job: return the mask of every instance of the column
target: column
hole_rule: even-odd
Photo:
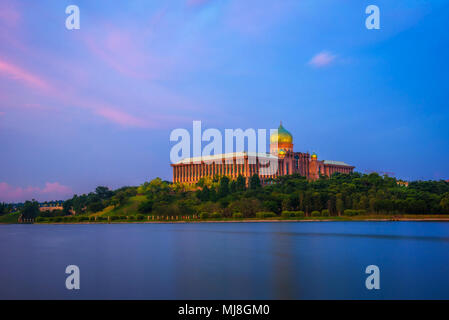
[[[255,171],[256,174],[260,174],[260,165],[259,160],[260,159],[256,158]]]

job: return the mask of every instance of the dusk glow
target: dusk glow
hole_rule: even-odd
[[[311,312],[316,315],[323,309],[363,316],[363,312],[388,314],[398,299],[398,312],[423,310],[436,312],[441,303],[426,306],[423,301],[449,299],[449,37],[449,0],[363,0],[357,1],[305,0],[0,0],[0,299],[17,313],[24,311],[78,315],[139,312],[153,318],[206,319],[287,319]],[[382,304],[365,305],[363,300],[388,300],[388,313],[381,310]],[[356,300],[357,309],[343,300]],[[53,307],[75,299],[61,309]]]

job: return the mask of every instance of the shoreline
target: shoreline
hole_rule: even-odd
[[[353,218],[325,219],[252,219],[230,220],[203,220],[187,221],[183,220],[153,221],[124,221],[110,222],[106,221],[102,222],[49,222],[23,223],[25,224],[48,225],[80,225],[113,224],[176,224],[181,223],[185,224],[200,223],[262,223],[266,222],[277,223],[302,222],[352,222],[350,221],[359,222],[408,222],[449,222],[449,217],[445,218],[359,218],[361,219]],[[21,223],[0,223],[0,225],[19,224]]]

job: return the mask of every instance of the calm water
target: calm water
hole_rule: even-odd
[[[0,298],[53,299],[232,299],[387,299],[391,298],[410,299],[449,299],[449,223],[439,222],[305,222],[301,223],[232,223],[162,224],[78,225],[0,225]],[[69,291],[65,287],[65,267],[71,264],[79,265],[81,275],[81,289]],[[372,264],[379,265],[381,274],[380,290],[366,290],[365,285],[365,267]]]

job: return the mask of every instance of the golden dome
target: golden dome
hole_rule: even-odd
[[[317,159],[317,154],[315,153],[314,152],[311,156],[312,159]]]
[[[270,138],[270,143],[273,144],[277,143],[280,144],[292,144],[293,142],[293,138],[291,134],[282,126],[282,122],[281,122],[279,127],[278,128],[278,132],[271,135]]]

